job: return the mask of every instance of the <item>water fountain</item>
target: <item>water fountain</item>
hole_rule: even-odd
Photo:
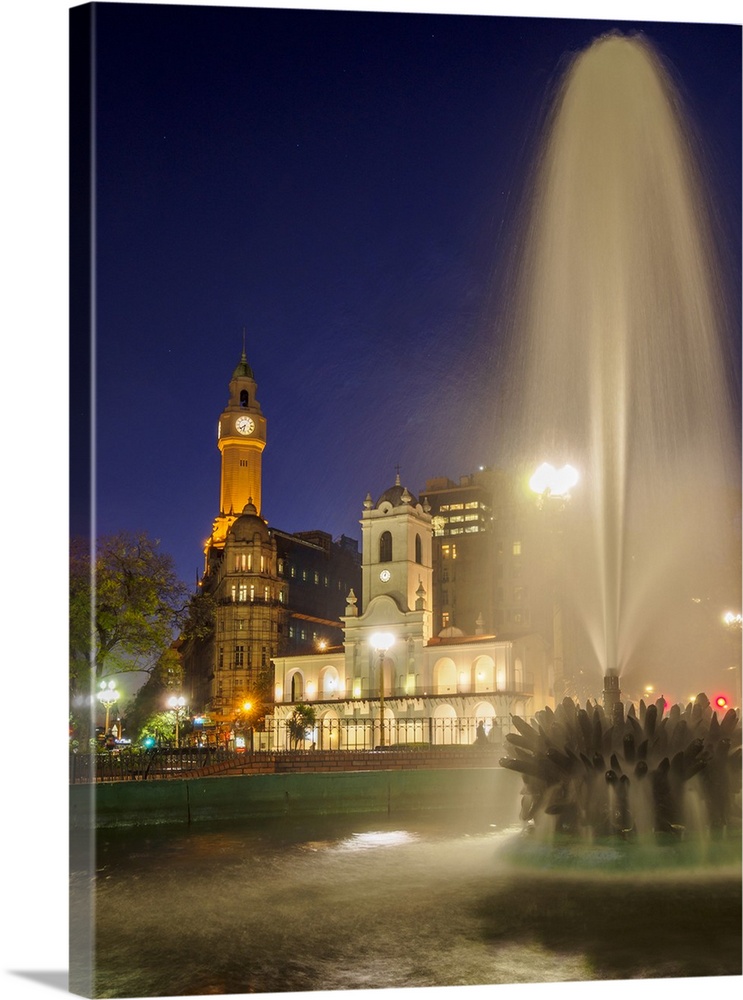
[[[734,600],[740,589],[735,563],[738,500],[730,498],[740,481],[734,404],[724,346],[731,333],[723,272],[709,221],[708,200],[691,131],[682,114],[680,97],[659,56],[642,36],[627,37],[614,33],[600,38],[574,58],[558,89],[534,171],[509,311],[513,349],[503,424],[513,428],[512,451],[533,468],[545,457],[579,466],[582,480],[572,499],[569,565],[563,575],[563,601],[576,610],[597,679],[614,688],[650,665],[679,700],[717,680],[697,676],[704,649],[691,601],[709,594],[712,583],[725,585]]]

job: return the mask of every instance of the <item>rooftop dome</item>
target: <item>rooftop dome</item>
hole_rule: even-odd
[[[415,506],[418,502],[417,498],[401,485],[399,473],[397,474],[395,484],[384,492],[378,499],[375,505],[378,509],[383,502],[387,501],[394,507],[402,506],[408,504]]]
[[[268,537],[269,531],[267,523],[263,518],[258,515],[257,510],[251,499],[245,506],[242,513],[234,522],[229,530],[229,534],[236,540],[245,540],[250,539],[258,532]]]

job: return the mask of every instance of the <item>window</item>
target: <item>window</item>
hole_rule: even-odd
[[[392,534],[388,531],[384,531],[380,537],[379,544],[379,562],[387,562],[392,561]]]
[[[448,612],[442,612],[442,628],[448,628],[450,620],[450,616]]]
[[[223,669],[224,663],[224,649],[220,645],[218,655],[218,666],[220,670]]]
[[[422,544],[420,535],[416,533],[415,540],[415,562],[421,565],[422,561]]]
[[[242,389],[240,393],[240,407],[249,407],[249,394],[246,389]]]
[[[250,590],[250,601],[253,602],[255,597],[255,586],[251,583]]]
[[[279,602],[283,604],[284,602],[284,590],[280,588],[279,595]]]
[[[314,581],[315,585],[319,585],[319,579],[320,579],[318,571],[314,571]]]
[[[238,596],[238,601],[243,602],[247,600],[247,583],[240,583],[239,587]]]
[[[260,561],[260,571],[261,573],[265,572],[265,556],[261,554]]]
[[[237,629],[241,631],[244,627],[244,620],[242,619],[237,619]]]
[[[265,585],[264,590],[264,600],[267,604],[269,600],[269,587]]]
[[[235,667],[242,667],[244,664],[244,645],[236,645],[235,650]]]
[[[513,555],[521,555],[521,541],[513,541]]]

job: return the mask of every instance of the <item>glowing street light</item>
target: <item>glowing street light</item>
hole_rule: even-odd
[[[579,472],[572,466],[568,464],[557,470],[551,463],[544,462],[536,470],[529,481],[529,485],[532,491],[540,496],[543,502],[548,498],[552,497],[565,500],[569,499],[571,490],[577,483],[579,479]]]
[[[111,708],[119,698],[119,694],[115,686],[115,682],[112,680],[108,682],[102,681],[100,685],[100,689],[97,693],[97,698],[105,708],[105,735],[108,735],[109,730],[110,712]]]
[[[372,646],[376,651],[379,657],[379,699],[380,705],[379,709],[380,721],[380,747],[384,747],[385,743],[384,728],[384,675],[383,670],[385,655],[395,642],[395,637],[390,633],[381,633],[374,633],[370,638],[370,642]]]
[[[175,718],[175,745],[178,749],[179,747],[180,719],[185,710],[186,700],[183,696],[171,696],[168,700],[167,704],[174,714]]]

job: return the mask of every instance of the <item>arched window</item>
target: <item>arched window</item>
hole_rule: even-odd
[[[418,565],[422,563],[422,545],[420,535],[416,533],[415,542],[415,561]]]
[[[379,546],[379,562],[388,562],[392,561],[392,537],[390,531],[384,531],[380,537]]]
[[[240,406],[246,408],[249,406],[249,394],[247,390],[243,389],[240,393]]]

